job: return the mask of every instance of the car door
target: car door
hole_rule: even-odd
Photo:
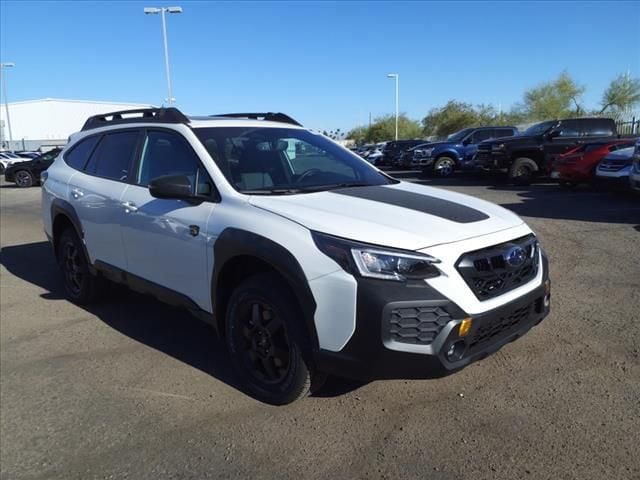
[[[551,131],[545,143],[544,149],[546,165],[550,166],[557,157],[576,147],[583,140],[580,122],[575,120],[563,120]]]
[[[183,136],[175,131],[163,129],[149,129],[145,133],[140,156],[131,184],[122,199],[124,217],[122,231],[128,263],[128,272],[142,279],[186,296],[196,303],[202,309],[210,311],[211,305],[209,261],[207,257],[213,253],[213,240],[206,235],[208,219],[216,204],[212,193],[214,189],[212,181],[196,154]],[[184,200],[154,198],[148,188],[150,180],[166,175],[186,175],[192,183],[192,190],[205,198],[208,194],[212,200],[195,203]]]
[[[473,160],[474,156],[477,151],[477,145],[481,142],[488,139],[492,138],[492,129],[479,129],[474,132],[469,139],[468,143],[464,142],[462,149],[461,161],[464,166]]]
[[[137,128],[105,134],[98,141],[97,137],[93,140],[99,142],[82,168],[69,179],[68,188],[70,202],[77,213],[81,223],[88,254],[92,263],[98,261],[124,270],[127,266],[120,226],[124,217],[121,198],[128,186],[127,181],[135,155],[141,131]]]

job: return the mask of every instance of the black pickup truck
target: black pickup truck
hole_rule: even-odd
[[[521,134],[513,137],[489,140],[479,143],[474,165],[486,170],[501,170],[507,172],[510,181],[518,185],[528,185],[537,175],[543,175],[547,173],[556,157],[583,143],[618,137],[616,126],[614,120],[609,118],[579,118],[575,119],[554,120],[546,121],[533,125]]]

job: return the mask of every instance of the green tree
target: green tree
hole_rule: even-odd
[[[631,109],[640,103],[640,79],[636,78],[632,78],[627,74],[621,74],[611,81],[611,82],[603,94],[601,102],[602,109],[598,113],[603,113],[608,110],[616,112],[623,112]]]
[[[359,126],[353,129],[347,134],[346,138],[355,140],[358,143],[364,142],[373,143],[395,139],[395,115],[391,114],[376,118],[370,127]],[[404,114],[400,114],[398,120],[398,135],[399,139],[415,139],[420,138],[422,134],[422,130],[419,122],[410,119]]]
[[[550,82],[544,83],[525,92],[524,95],[523,104],[515,110],[522,113],[531,121],[559,118],[575,115],[580,116],[584,111],[579,102],[580,99],[585,90],[584,86],[578,85],[567,72],[562,72],[558,78]]]

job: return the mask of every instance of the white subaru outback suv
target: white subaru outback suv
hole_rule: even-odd
[[[71,300],[81,304],[95,300],[105,278],[180,306],[212,324],[224,339],[236,368],[251,394],[270,403],[285,405],[319,386],[328,373],[360,380],[432,377],[455,371],[522,335],[548,315],[550,297],[547,259],[532,231],[518,216],[493,204],[469,196],[395,180],[322,135],[309,131],[285,114],[234,114],[189,118],[174,108],[119,112],[91,117],[43,176],[42,211],[44,226],[62,271],[65,288]]]

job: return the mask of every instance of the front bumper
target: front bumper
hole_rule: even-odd
[[[317,356],[316,363],[319,369],[328,373],[364,381],[391,378],[432,378],[444,376],[488,355],[521,336],[548,316],[550,298],[547,259],[543,256],[543,281],[537,288],[511,302],[480,314],[469,315],[454,303],[424,283],[408,284],[390,284],[390,282],[372,279],[359,279],[358,284],[356,330],[346,346],[340,352],[320,351]],[[464,337],[459,337],[459,326],[466,317],[473,317],[471,329]],[[458,342],[460,347],[453,355],[448,356],[449,349]]]

